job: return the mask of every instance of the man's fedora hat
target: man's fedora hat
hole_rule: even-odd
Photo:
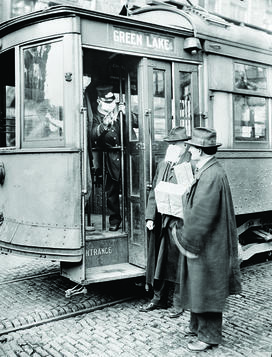
[[[115,97],[112,91],[113,91],[113,86],[111,85],[101,85],[96,88],[97,90],[97,92],[98,98],[104,102],[111,103],[115,98]]]
[[[164,141],[168,142],[185,141],[190,139],[191,138],[187,136],[185,127],[179,127],[181,126],[172,128],[168,136],[163,139]]]
[[[194,129],[193,128],[192,137],[190,141],[189,139],[186,143],[190,145],[202,148],[217,147],[223,145],[220,143],[216,143],[216,131],[213,129],[206,128],[200,127],[198,127]]]

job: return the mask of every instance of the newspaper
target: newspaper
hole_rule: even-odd
[[[190,163],[183,163],[174,167],[177,180],[177,184],[161,181],[155,188],[155,197],[158,210],[160,213],[169,215],[181,218],[183,218],[183,212],[182,197],[184,193],[188,190],[192,183],[193,179],[193,175]]]
[[[184,162],[175,166],[174,167],[175,173],[177,180],[178,184],[180,184],[184,186],[186,190],[190,187],[194,179],[191,164],[188,162]]]

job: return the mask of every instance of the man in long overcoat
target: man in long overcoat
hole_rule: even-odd
[[[154,296],[150,303],[146,306],[141,307],[139,311],[151,311],[155,309],[167,308],[169,292],[171,284],[169,282],[176,284],[179,282],[178,272],[179,252],[172,238],[172,228],[178,220],[182,226],[182,219],[166,214],[159,214],[155,197],[155,187],[162,181],[173,183],[177,184],[177,179],[175,174],[174,167],[181,163],[190,161],[190,155],[185,146],[184,141],[190,139],[187,135],[184,127],[175,127],[170,131],[169,136],[163,139],[169,143],[165,159],[161,161],[158,165],[153,182],[152,188],[149,194],[146,212],[146,224],[148,231],[147,258],[146,281],[147,286],[154,288]],[[174,294],[174,305],[177,309],[169,317],[176,317],[180,316],[183,310],[179,309],[177,298],[178,287],[176,286]]]
[[[214,156],[220,144],[216,143],[216,130],[205,128],[194,128],[192,138],[187,143],[190,147],[191,157],[196,163],[195,179],[188,193],[184,197],[184,223],[182,234],[174,231],[174,237],[178,239],[178,246],[181,252],[180,297],[181,307],[191,311],[189,328],[186,333],[197,336],[196,342],[188,343],[188,348],[193,351],[202,351],[221,343],[222,335],[222,315],[226,299],[231,294],[237,294],[241,292],[240,271],[238,260],[238,238],[234,210],[231,193],[226,173]]]

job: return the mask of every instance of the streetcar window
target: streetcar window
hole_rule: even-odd
[[[52,146],[56,145],[63,140],[63,108],[62,59],[62,49],[61,42],[54,42],[28,48],[24,49],[23,53],[24,69],[24,80],[23,133],[23,139],[24,143],[29,142],[38,144],[45,143],[41,146]]]
[[[260,95],[267,93],[267,77],[266,68],[254,65],[250,65],[241,63],[234,63],[234,88],[237,93],[233,95],[234,117],[234,138],[235,142],[268,142],[268,116],[266,99]],[[259,95],[257,96],[251,93],[254,92]]]
[[[234,129],[236,141],[268,141],[268,128],[267,115],[268,117],[266,102],[265,98],[253,96],[234,95],[234,117],[235,125]]]
[[[166,97],[165,88],[165,72],[162,70],[153,69],[153,93],[154,127],[154,136],[155,140],[162,140],[165,135],[165,123],[167,122],[167,118],[165,118]]]
[[[191,131],[192,116],[191,109],[192,104],[191,87],[191,73],[189,72],[180,72],[180,102],[179,106],[180,112],[180,125],[186,127],[187,133],[190,133]]]
[[[234,65],[235,77],[235,83],[234,85],[235,89],[244,90],[259,91],[263,91],[267,89],[267,84],[266,69],[262,67],[250,65],[243,64],[239,63],[235,63]]]
[[[14,50],[10,50],[0,56],[0,68],[2,69],[0,81],[0,147],[10,147],[15,146],[15,69]]]

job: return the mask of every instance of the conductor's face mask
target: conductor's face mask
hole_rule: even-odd
[[[185,149],[180,146],[171,144],[171,145],[168,146],[165,157],[165,161],[173,162],[174,163],[178,162],[181,155],[184,151],[184,150]]]
[[[100,101],[100,108],[101,108],[103,112],[107,112],[107,113],[111,112],[115,109],[116,105],[116,103],[114,99],[112,102],[108,102]]]

